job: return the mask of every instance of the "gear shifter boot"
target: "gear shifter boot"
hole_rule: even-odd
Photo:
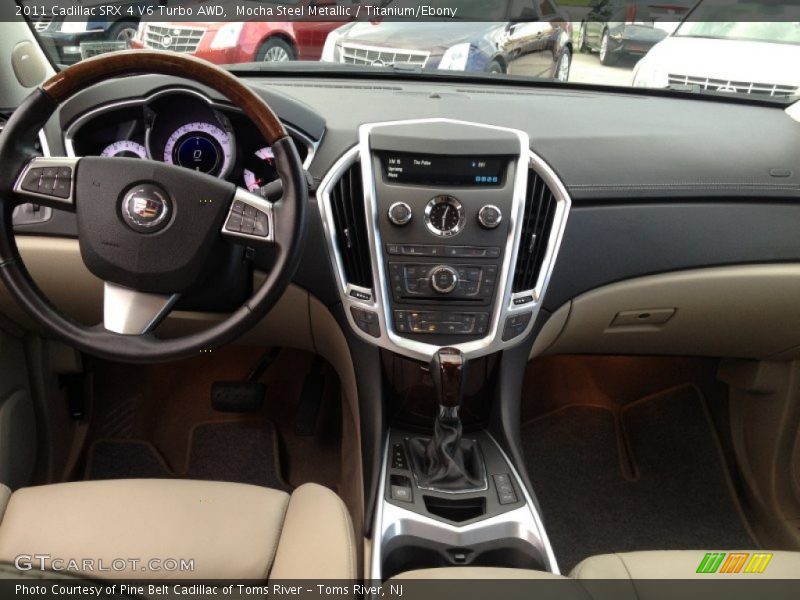
[[[419,487],[447,491],[463,491],[481,489],[486,485],[485,468],[477,441],[462,438],[461,433],[462,426],[459,418],[440,417],[435,424],[434,435],[431,439],[421,438],[413,438],[408,441],[410,462]]]

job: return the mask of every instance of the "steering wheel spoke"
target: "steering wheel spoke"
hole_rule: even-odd
[[[59,210],[75,211],[75,203],[76,175],[79,158],[57,157],[36,157],[27,163],[23,169],[14,186],[14,191],[21,201],[48,207]]]
[[[143,335],[152,331],[166,318],[179,298],[178,294],[166,295],[146,293],[107,282],[104,287],[104,328],[108,331],[124,335]]]
[[[241,188],[237,188],[229,211],[222,229],[222,235],[233,242],[251,246],[258,245],[269,245],[275,243],[275,217],[273,204],[262,197]]]

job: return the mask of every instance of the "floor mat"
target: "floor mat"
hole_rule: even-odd
[[[98,440],[91,445],[86,471],[85,478],[92,480],[140,478],[166,478],[172,476],[163,459],[152,445],[146,442],[130,440]]]
[[[755,544],[744,524],[729,487],[714,436],[699,393],[694,386],[683,386],[626,406],[622,411],[619,426],[612,411],[602,407],[573,405],[543,416],[525,425],[522,430],[523,447],[529,474],[542,510],[547,530],[562,571],[567,573],[582,559],[595,554],[641,550],[753,548]],[[628,464],[628,453],[621,451],[626,437],[633,469]]]
[[[279,475],[277,447],[277,438],[272,423],[264,421],[236,421],[232,422],[212,423],[198,425],[193,432],[187,477],[191,479],[238,482],[285,490],[290,489]]]
[[[285,490],[291,489],[282,479],[279,473],[277,439],[272,423],[267,421],[237,421],[200,424],[192,431],[187,472],[175,473],[170,470],[153,444],[136,440],[98,440],[90,448],[85,479],[158,478],[168,477],[244,483]]]

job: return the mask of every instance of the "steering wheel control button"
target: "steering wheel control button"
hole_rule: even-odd
[[[69,167],[45,167],[41,168],[32,168],[28,170],[18,188],[23,191],[60,199],[66,199],[70,198],[72,189],[72,169]]]
[[[430,276],[431,286],[438,294],[448,294],[454,291],[458,285],[459,281],[459,277],[456,270],[449,266],[439,266],[434,268]]]
[[[413,214],[410,206],[404,202],[396,202],[390,206],[388,213],[389,220],[396,226],[405,226],[411,221]]]
[[[261,237],[268,237],[270,232],[269,227],[269,222],[268,218],[266,214],[260,211],[257,212],[254,230],[254,235]]]
[[[53,191],[53,195],[59,198],[66,199],[70,197],[71,191],[71,179],[69,178],[64,179],[59,176],[56,180],[55,185]]]
[[[380,327],[377,313],[355,307],[351,307],[351,314],[358,328],[373,337],[378,338],[380,337]]]
[[[171,206],[166,192],[161,188],[153,184],[139,184],[129,190],[123,197],[121,210],[122,216],[127,225],[135,231],[146,233],[153,233],[159,231],[165,227],[169,221]]]
[[[478,214],[478,220],[481,226],[486,229],[494,229],[499,226],[502,220],[502,213],[499,208],[493,205],[485,205],[480,210]]]
[[[502,339],[504,341],[508,341],[517,337],[524,332],[531,320],[531,313],[529,312],[514,315],[507,318],[504,329]]]
[[[21,185],[21,189],[29,192],[38,193],[43,169],[39,168],[29,169]]]
[[[268,215],[264,212],[253,206],[236,200],[232,206],[231,211],[225,226],[225,230],[232,233],[239,233],[251,236],[266,238],[270,235],[270,224]]]
[[[225,226],[226,230],[236,233],[242,233],[242,225],[243,217],[242,213],[232,212]]]

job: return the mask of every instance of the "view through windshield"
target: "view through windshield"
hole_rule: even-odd
[[[547,80],[565,84],[591,84],[741,95],[788,102],[800,93],[800,3],[792,0],[451,0],[424,3],[410,0],[81,0],[17,0],[16,12],[25,15],[57,69],[105,52],[145,49],[189,54],[217,64],[286,68],[299,61],[313,63],[321,70],[381,69],[402,76],[440,74]]]

